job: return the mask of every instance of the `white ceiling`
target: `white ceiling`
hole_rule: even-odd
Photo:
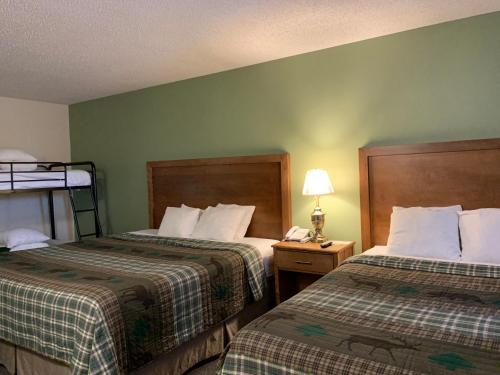
[[[14,97],[68,104],[258,63],[442,22],[500,10],[500,0],[308,0],[4,0],[0,0],[0,96]]]

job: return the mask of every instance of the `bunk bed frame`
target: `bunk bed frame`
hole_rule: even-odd
[[[80,240],[84,237],[88,237],[93,236],[98,237],[102,236],[102,228],[99,217],[96,172],[96,168],[94,163],[90,161],[83,162],[72,162],[68,163],[62,162],[0,162],[0,165],[8,165],[8,170],[0,170],[0,176],[5,175],[9,177],[7,180],[1,180],[0,184],[10,184],[10,189],[0,189],[0,194],[41,193],[48,192],[48,197],[49,215],[51,231],[51,238],[56,240],[56,235],[53,191],[68,191],[71,205],[77,238]],[[79,170],[84,170],[90,174],[90,184],[79,186],[68,184],[68,172],[73,167],[78,167]],[[82,234],[80,230],[80,226],[78,218],[78,213],[93,212],[94,220],[95,232]],[[75,196],[74,192],[80,190],[89,191],[91,207],[84,209],[77,209],[75,202]],[[16,188],[16,183],[35,183],[52,182],[61,182],[60,186],[48,187]],[[24,164],[38,164],[38,169],[30,171],[22,171],[15,167]],[[16,179],[16,174],[35,174],[38,176],[31,179]],[[47,173],[47,178],[38,178],[42,173]],[[57,175],[53,172],[58,172]]]

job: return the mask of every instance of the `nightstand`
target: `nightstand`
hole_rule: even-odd
[[[291,242],[280,242],[273,245],[274,253],[274,269],[276,296],[276,305],[291,297],[337,267],[345,259],[353,255],[355,242],[351,241],[347,242],[343,241],[336,242],[328,248],[322,249],[319,243],[303,243]]]

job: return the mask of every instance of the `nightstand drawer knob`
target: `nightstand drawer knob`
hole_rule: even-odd
[[[308,265],[312,265],[312,262],[308,261],[295,261],[296,264]]]

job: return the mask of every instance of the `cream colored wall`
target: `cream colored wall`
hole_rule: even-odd
[[[35,156],[39,161],[71,161],[71,155],[69,133],[69,125],[68,106],[64,105],[0,97],[0,148],[16,148],[24,150]],[[36,229],[50,235],[50,227],[48,214],[47,197],[45,193],[31,194],[0,195],[0,231],[20,227]],[[64,192],[56,192],[55,197],[56,226],[58,239],[71,239],[73,235],[73,226],[71,212]]]

